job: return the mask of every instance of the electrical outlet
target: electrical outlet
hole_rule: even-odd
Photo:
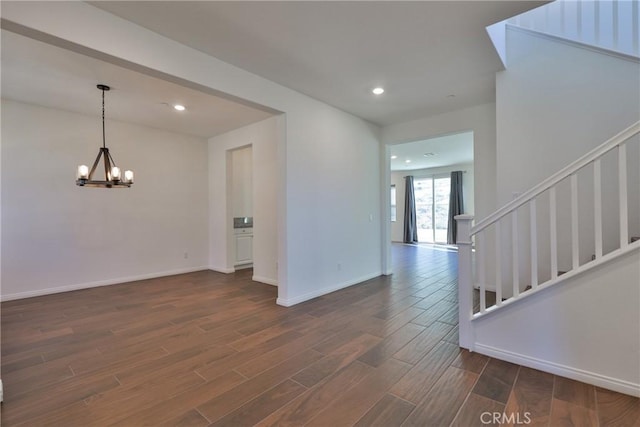
[[[188,251],[185,250],[183,255],[184,259],[188,259],[189,257]]]

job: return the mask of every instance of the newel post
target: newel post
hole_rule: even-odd
[[[458,293],[459,315],[459,346],[473,351],[473,347],[474,341],[471,320],[473,313],[473,294],[472,251],[471,228],[474,217],[471,215],[464,214],[455,216],[457,223],[457,239],[456,243],[458,247]]]

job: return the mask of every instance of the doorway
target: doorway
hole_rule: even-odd
[[[462,187],[465,212],[474,212],[474,177],[473,132],[467,131],[388,146],[390,200],[389,213],[391,242],[405,242],[405,224],[407,220],[407,211],[406,176],[412,176],[413,180],[415,207],[415,222],[418,242],[430,244],[446,244],[449,224],[449,209],[452,172],[463,172]]]
[[[232,260],[235,270],[253,267],[253,240],[254,236],[253,227],[254,218],[253,209],[253,149],[251,145],[230,150],[228,160],[229,185],[230,189],[229,193],[231,213],[231,221],[233,228],[233,237],[231,241],[233,247],[232,254]]]

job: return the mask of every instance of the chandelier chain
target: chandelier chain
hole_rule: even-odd
[[[103,143],[103,148],[106,148],[105,128],[105,89],[102,89],[102,123]]]

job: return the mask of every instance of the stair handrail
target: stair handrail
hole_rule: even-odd
[[[615,148],[636,134],[640,133],[640,120],[630,126],[609,139],[599,146],[595,148],[532,188],[475,224],[470,230],[470,234],[474,235],[495,223],[504,217],[560,182]]]

